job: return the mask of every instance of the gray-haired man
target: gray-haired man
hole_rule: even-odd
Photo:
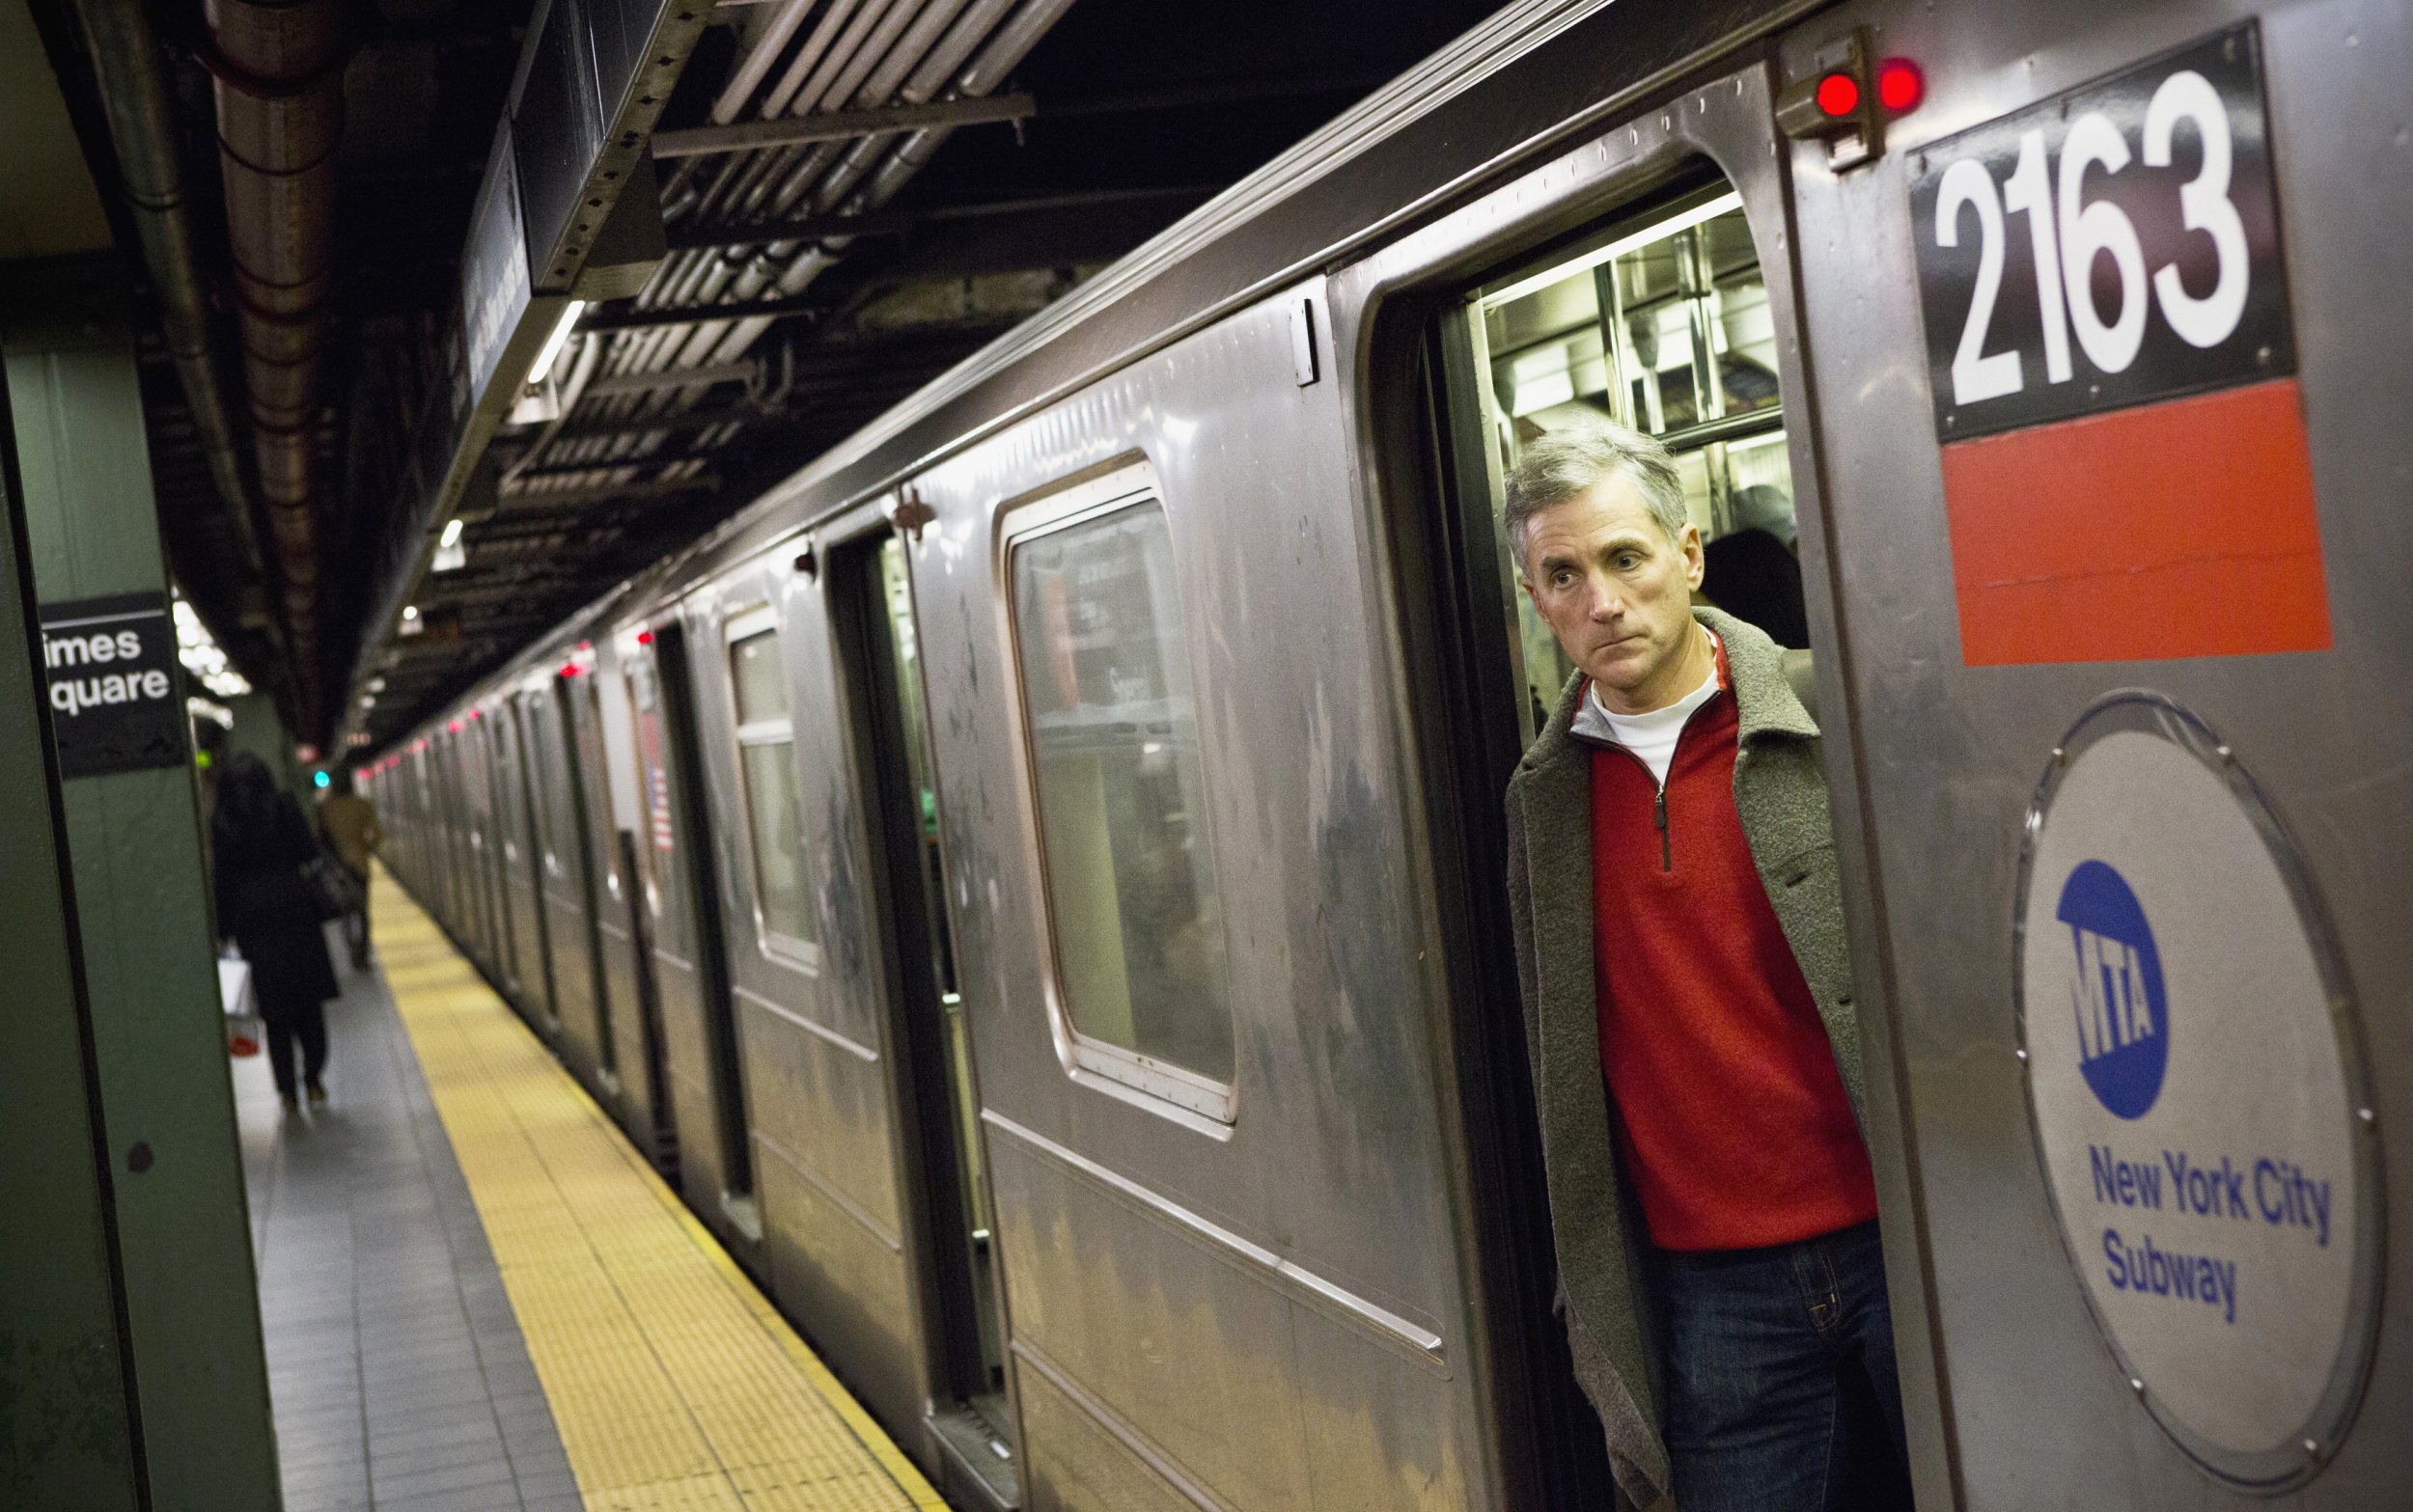
[[[1789,682],[1779,647],[1751,624],[1693,604],[1705,559],[1669,454],[1650,438],[1607,426],[1530,443],[1511,478],[1508,521],[1525,590],[1578,671],[1509,785],[1510,890],[1567,1329],[1580,1378],[1604,1421],[1621,1492],[1644,1507],[1674,1494],[1682,1512],[1798,1512],[1872,1505],[1901,1480],[1900,1417],[1872,1171],[1860,1130],[1857,1028],[1816,724]],[[1857,1447],[1843,1429],[1855,1389],[1891,1430]]]

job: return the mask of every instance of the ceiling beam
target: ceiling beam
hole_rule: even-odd
[[[745,404],[705,406],[655,416],[566,425],[547,444],[706,430],[727,424],[793,424],[826,414],[833,405],[821,404],[769,409]],[[863,374],[856,380],[836,380],[791,391],[790,396],[817,394],[827,399],[859,399],[883,403],[910,395],[929,375],[918,371],[909,373]],[[635,465],[659,458],[630,458],[599,461],[589,466]]]
[[[602,375],[591,380],[580,392],[582,398],[654,392],[659,390],[709,386],[725,382],[751,382],[760,371],[760,365],[752,360],[689,368]]]
[[[1030,94],[1017,93],[858,110],[826,112],[657,132],[652,138],[652,153],[657,159],[743,151],[755,149],[853,139],[933,126],[952,127],[979,124],[1016,122],[1030,118],[1038,107]]]
[[[821,315],[831,307],[828,297],[793,296],[786,298],[734,302],[717,305],[591,311],[580,318],[577,329],[585,333],[650,329],[657,327],[698,323],[708,320],[775,319]]]
[[[1173,185],[1096,191],[954,206],[800,217],[771,222],[678,227],[669,234],[668,244],[672,250],[742,246],[770,242],[877,234],[901,234],[925,226],[959,221],[986,221],[1061,211],[1136,205],[1195,206],[1218,191],[1214,185]]]
[[[672,497],[689,493],[717,491],[721,484],[720,477],[708,473],[677,480],[647,480],[614,484],[610,483],[501,494],[502,507],[514,511],[529,507],[556,507],[612,500]],[[591,472],[598,468],[569,469],[572,472]],[[598,466],[629,465],[606,463]]]

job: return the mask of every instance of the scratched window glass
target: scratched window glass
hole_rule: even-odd
[[[1170,536],[1160,505],[1146,502],[1027,539],[1013,549],[1012,571],[1021,678],[1030,733],[1059,990],[1077,1033],[1221,1085],[1234,1075],[1234,1035],[1225,984],[1224,945],[1204,808],[1196,716],[1181,639]]]
[[[738,720],[737,740],[750,834],[756,897],[766,943],[776,950],[813,960],[818,933],[803,840],[794,745],[776,631],[767,629],[735,639],[730,647],[732,691]]]

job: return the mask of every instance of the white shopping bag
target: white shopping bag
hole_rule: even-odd
[[[221,956],[216,963],[223,1008],[229,1017],[249,1017],[257,1015],[253,1002],[251,971],[249,963],[238,956]]]
[[[216,961],[229,1052],[234,1056],[244,1057],[258,1054],[263,1030],[253,997],[252,971],[248,962],[231,953]]]

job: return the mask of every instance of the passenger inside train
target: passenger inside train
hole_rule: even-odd
[[[1538,267],[1517,272],[1477,295],[1468,328],[1480,391],[1473,396],[1497,449],[1494,493],[1529,444],[1550,433],[1607,420],[1659,439],[1675,459],[1687,515],[1705,545],[1707,573],[1696,595],[1760,626],[1786,647],[1807,647],[1783,405],[1768,293],[1738,195],[1722,183],[1700,187],[1642,217],[1622,220]],[[1547,710],[1572,668],[1529,603],[1519,596],[1520,653],[1532,708]]]
[[[1509,475],[1504,527],[1518,556],[1520,588],[1575,670],[1509,788],[1510,887],[1537,1080],[1570,1056],[1600,1068],[1580,1096],[1545,1095],[1542,1132],[1570,1340],[1582,1378],[1609,1428],[1613,1463],[1638,1503],[1672,1491],[1681,1507],[1718,1512],[1888,1505],[1907,1478],[1873,1177],[1858,1116],[1859,1031],[1833,891],[1771,898],[1757,863],[1825,818],[1817,733],[1765,632],[1693,599],[1706,564],[1675,460],[1659,442],[1605,420],[1534,437]],[[1885,1431],[1836,1439],[1850,1395],[1872,1403]],[[1621,1232],[1625,1211],[1640,1211],[1641,1233]]]
[[[1608,1431],[1613,1471],[1638,1506],[1669,1493],[1686,1509],[1908,1506],[1908,1473],[1874,1189],[1859,1109],[1859,1037],[1842,918],[1830,888],[1772,894],[1758,863],[1789,840],[1767,831],[1771,811],[1824,831],[1825,810],[1772,311],[1741,199],[1725,181],[1696,182],[1478,289],[1462,323],[1474,391],[1457,401],[1483,418],[1493,526],[1514,580],[1523,701],[1536,720],[1509,790],[1509,885],[1567,1333],[1579,1378]],[[1550,1066],[1596,1067],[1561,1094],[1547,1081]]]

